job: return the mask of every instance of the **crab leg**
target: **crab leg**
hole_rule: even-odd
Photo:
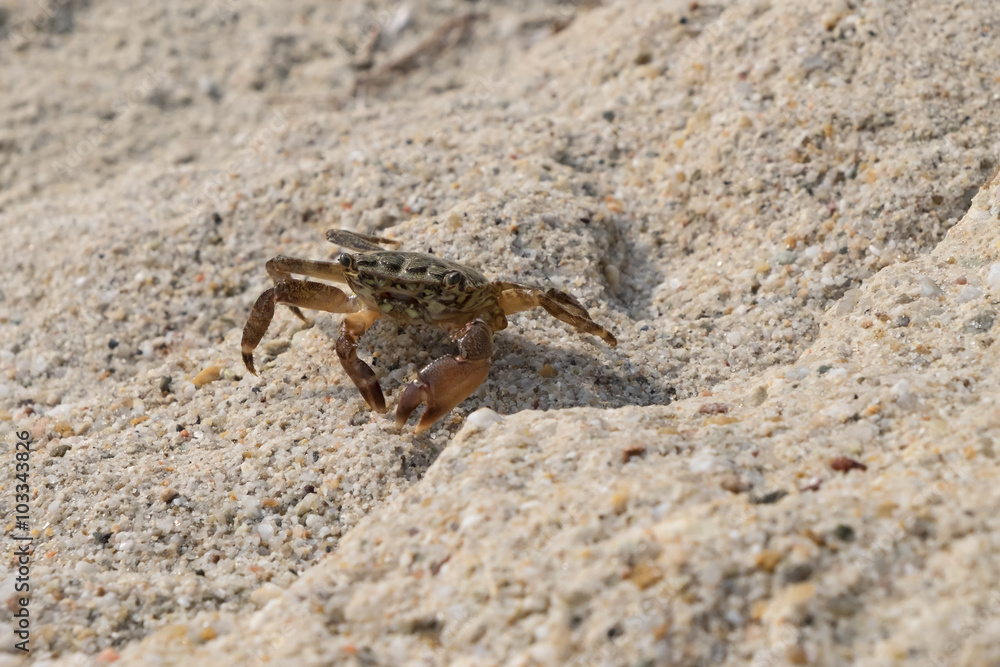
[[[349,296],[335,287],[321,283],[290,279],[279,283],[262,293],[255,303],[243,331],[241,347],[243,360],[248,371],[252,374],[257,375],[253,359],[253,352],[265,334],[273,317],[275,304],[280,303],[293,306],[293,311],[295,306],[335,313],[352,313],[358,311],[359,307],[354,296]]]
[[[425,430],[475,391],[488,376],[493,349],[492,341],[493,331],[482,319],[477,319],[465,326],[458,335],[459,356],[442,356],[419,371],[417,380],[410,383],[404,391],[396,410],[396,426],[401,429],[413,411],[422,403],[426,403],[426,407],[415,430],[416,434]]]
[[[611,333],[593,321],[584,307],[572,296],[564,292],[551,288],[544,292],[540,289],[513,283],[497,283],[501,290],[498,302],[506,315],[541,306],[552,316],[571,325],[577,330],[597,336],[612,347],[616,347],[618,341]]]
[[[386,408],[384,396],[373,370],[356,355],[358,340],[380,315],[379,311],[363,310],[345,317],[341,324],[340,335],[336,344],[336,350],[342,366],[361,394],[366,403],[373,409],[379,412],[385,412]]]
[[[363,251],[379,251],[383,249],[377,244],[399,245],[399,242],[392,239],[388,239],[370,235],[361,234],[340,229],[332,229],[327,231],[326,236],[327,240],[332,243],[340,246]]]
[[[266,263],[266,271],[272,279],[275,285],[292,280],[292,274],[303,275],[336,282],[345,282],[343,266],[335,262],[308,260],[280,255],[273,258]],[[288,304],[294,315],[304,322],[309,322],[297,305]],[[330,311],[334,312],[345,312],[343,311]]]

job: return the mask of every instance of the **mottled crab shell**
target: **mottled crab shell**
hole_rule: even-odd
[[[344,268],[345,279],[361,301],[369,307],[379,309],[385,316],[404,321],[420,321],[439,326],[443,323],[458,325],[466,323],[481,315],[503,316],[496,291],[486,277],[469,267],[447,260],[420,253],[388,251],[380,251],[357,254],[343,253],[337,259]]]

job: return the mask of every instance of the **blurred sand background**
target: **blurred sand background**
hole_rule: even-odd
[[[161,5],[93,0],[38,3],[17,0],[0,5],[0,496],[5,546],[13,554],[15,432],[32,432],[32,656],[34,664],[365,665],[1000,665],[1000,470],[996,459],[1000,404],[994,326],[1000,290],[1000,25],[994,1],[871,0],[692,2],[541,2],[269,3],[237,0]],[[339,317],[317,314],[311,327],[281,309],[258,353],[259,378],[239,362],[239,335],[253,301],[269,284],[263,263],[277,254],[323,259],[335,252],[323,233],[333,227],[376,233],[501,277],[571,290],[620,339],[617,350],[578,335],[542,312],[517,315],[497,337],[493,371],[481,389],[421,437],[366,409],[332,351]],[[379,321],[358,350],[373,362],[391,405],[422,365],[453,348],[440,332]],[[15,564],[6,554],[0,569],[0,666],[22,664],[12,647]]]

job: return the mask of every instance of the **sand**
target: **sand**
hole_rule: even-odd
[[[0,504],[5,514],[0,665],[196,664],[381,665],[980,665],[1000,662],[1000,486],[995,440],[1000,420],[994,324],[1000,284],[1000,116],[996,11],[991,2],[764,2],[308,4],[220,1],[214,4],[13,3],[0,13],[0,345]],[[539,312],[517,314],[495,340],[494,368],[482,388],[423,435],[367,409],[333,354],[339,317],[315,312],[310,326],[281,309],[257,353],[259,378],[246,373],[239,358],[240,332],[255,298],[270,284],[263,264],[276,254],[325,259],[337,250],[323,239],[330,227],[377,233],[488,274],[573,292],[619,339],[615,350]],[[454,348],[440,331],[379,321],[361,342],[392,404],[422,365]],[[18,536],[32,536],[30,657],[14,648]],[[32,437],[29,530],[15,524],[15,444],[21,431]]]

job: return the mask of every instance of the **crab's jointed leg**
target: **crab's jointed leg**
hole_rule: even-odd
[[[243,360],[248,371],[252,374],[257,375],[253,359],[253,352],[265,334],[273,317],[275,304],[280,303],[292,306],[294,311],[299,307],[335,313],[352,313],[358,311],[359,307],[354,296],[349,296],[335,287],[321,283],[290,279],[281,282],[262,293],[255,303],[243,331],[241,347]]]
[[[540,306],[554,317],[569,324],[579,331],[597,336],[612,347],[616,347],[618,341],[611,333],[593,321],[584,307],[572,296],[564,292],[551,288],[543,292],[541,289],[514,283],[498,283],[498,287],[502,290],[499,297],[499,305],[507,315]]]
[[[275,285],[292,280],[292,274],[303,275],[336,282],[345,282],[343,266],[335,262],[309,260],[279,255],[266,262],[266,270]],[[309,322],[297,305],[287,304],[296,317],[305,322]],[[330,311],[334,312],[345,312],[343,311]]]
[[[361,394],[366,403],[373,409],[379,412],[385,412],[386,408],[384,396],[378,381],[372,369],[358,357],[356,352],[358,340],[382,313],[371,310],[363,310],[347,316],[343,319],[340,330],[340,335],[336,344],[336,350],[342,366]]]
[[[401,429],[413,411],[422,403],[426,403],[426,407],[415,430],[416,434],[423,431],[469,396],[481,385],[488,375],[491,364],[493,330],[481,319],[476,319],[464,327],[456,337],[459,348],[459,355],[438,358],[419,371],[417,380],[410,383],[403,393],[396,411],[396,426]]]
[[[371,235],[361,234],[340,229],[332,229],[327,231],[326,236],[327,240],[336,245],[362,251],[378,251],[382,250],[379,244],[394,245],[399,245],[399,242],[392,239],[388,239]]]

